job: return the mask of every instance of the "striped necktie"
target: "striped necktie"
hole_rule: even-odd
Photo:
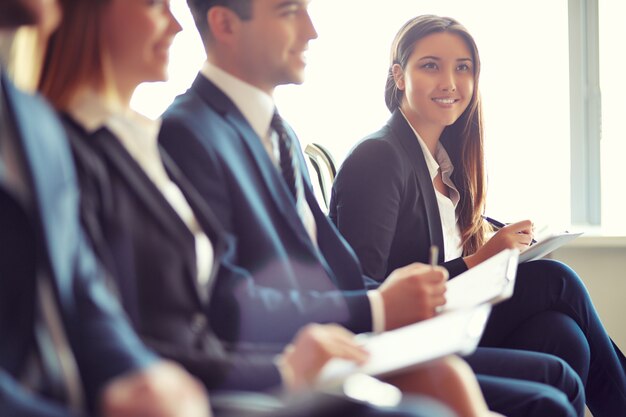
[[[280,169],[287,186],[297,205],[303,201],[303,190],[302,175],[298,161],[294,154],[295,147],[293,142],[293,138],[288,134],[283,121],[278,112],[274,112],[271,123],[271,126],[278,135],[278,142],[280,162]]]

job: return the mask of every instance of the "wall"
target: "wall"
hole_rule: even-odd
[[[553,253],[553,258],[563,261],[576,270],[583,280],[589,291],[599,314],[610,334],[622,351],[626,351],[626,237],[610,237],[602,238],[582,236],[568,246]]]

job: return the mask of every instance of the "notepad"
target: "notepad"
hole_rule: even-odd
[[[519,263],[526,262],[541,258],[545,256],[569,242],[582,235],[582,232],[576,233],[563,232],[561,233],[557,233],[550,235],[543,239],[542,239],[522,252],[519,257]]]
[[[486,303],[495,304],[511,297],[513,293],[518,262],[519,251],[512,249],[506,249],[452,279],[447,282],[446,303],[442,308],[443,312],[463,308],[467,308]]]
[[[481,337],[491,310],[490,305],[483,305],[474,308],[458,310],[443,314],[430,319],[380,334],[366,337],[363,342],[364,347],[369,351],[370,357],[366,363],[360,366],[353,362],[341,359],[333,359],[327,363],[320,373],[318,380],[318,386],[327,387],[339,384],[349,376],[358,373],[379,377],[396,373],[451,354],[467,355],[474,351]]]

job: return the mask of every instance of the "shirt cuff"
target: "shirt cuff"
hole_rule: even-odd
[[[372,318],[372,330],[375,334],[385,332],[385,318],[384,301],[381,294],[378,290],[371,290],[366,293],[370,302]]]

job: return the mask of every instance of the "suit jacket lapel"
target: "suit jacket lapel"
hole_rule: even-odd
[[[94,142],[103,152],[111,163],[115,165],[121,176],[134,191],[145,205],[149,213],[155,217],[158,222],[182,250],[181,251],[184,255],[191,278],[196,289],[196,275],[197,269],[195,259],[195,249],[193,236],[180,217],[168,202],[160,191],[118,140],[107,129],[102,129],[95,133],[98,137]]]
[[[166,169],[171,178],[179,187],[185,196],[195,215],[197,220],[209,238],[213,246],[214,256],[211,273],[206,287],[203,287],[195,280],[197,290],[203,303],[208,303],[220,268],[220,261],[224,255],[227,247],[226,234],[219,222],[208,205],[195,189],[188,181],[174,162],[165,151],[161,149],[162,158]]]
[[[443,263],[445,258],[443,242],[443,234],[438,206],[434,188],[431,181],[424,180],[430,178],[430,173],[428,169],[422,149],[412,129],[400,111],[396,110],[387,124],[392,130],[394,138],[398,140],[409,156],[424,203],[424,210],[428,219],[430,245],[435,245],[439,247],[439,263]]]
[[[272,163],[263,145],[261,140],[241,113],[230,99],[216,86],[200,73],[191,88],[195,90],[210,106],[218,111],[239,133],[249,152],[254,163],[263,179],[265,186],[275,202],[277,208],[281,211],[291,227],[302,242],[308,246],[312,246],[312,242],[305,229],[293,203],[286,185],[281,181],[280,174]],[[302,167],[303,171],[306,165]]]
[[[43,255],[47,257],[51,268],[59,283],[60,296],[67,302],[72,298],[72,289],[68,281],[72,275],[73,262],[64,262],[77,230],[71,230],[75,225],[74,218],[78,218],[77,205],[77,192],[74,181],[73,163],[69,151],[65,134],[53,111],[46,106],[40,99],[19,91],[1,74],[2,87],[6,97],[7,115],[14,124],[14,131],[17,148],[23,155],[25,181],[29,186],[32,193],[33,210],[38,214],[35,220],[43,235]],[[51,168],[55,175],[48,175]],[[50,235],[55,237],[54,242],[50,240]]]

